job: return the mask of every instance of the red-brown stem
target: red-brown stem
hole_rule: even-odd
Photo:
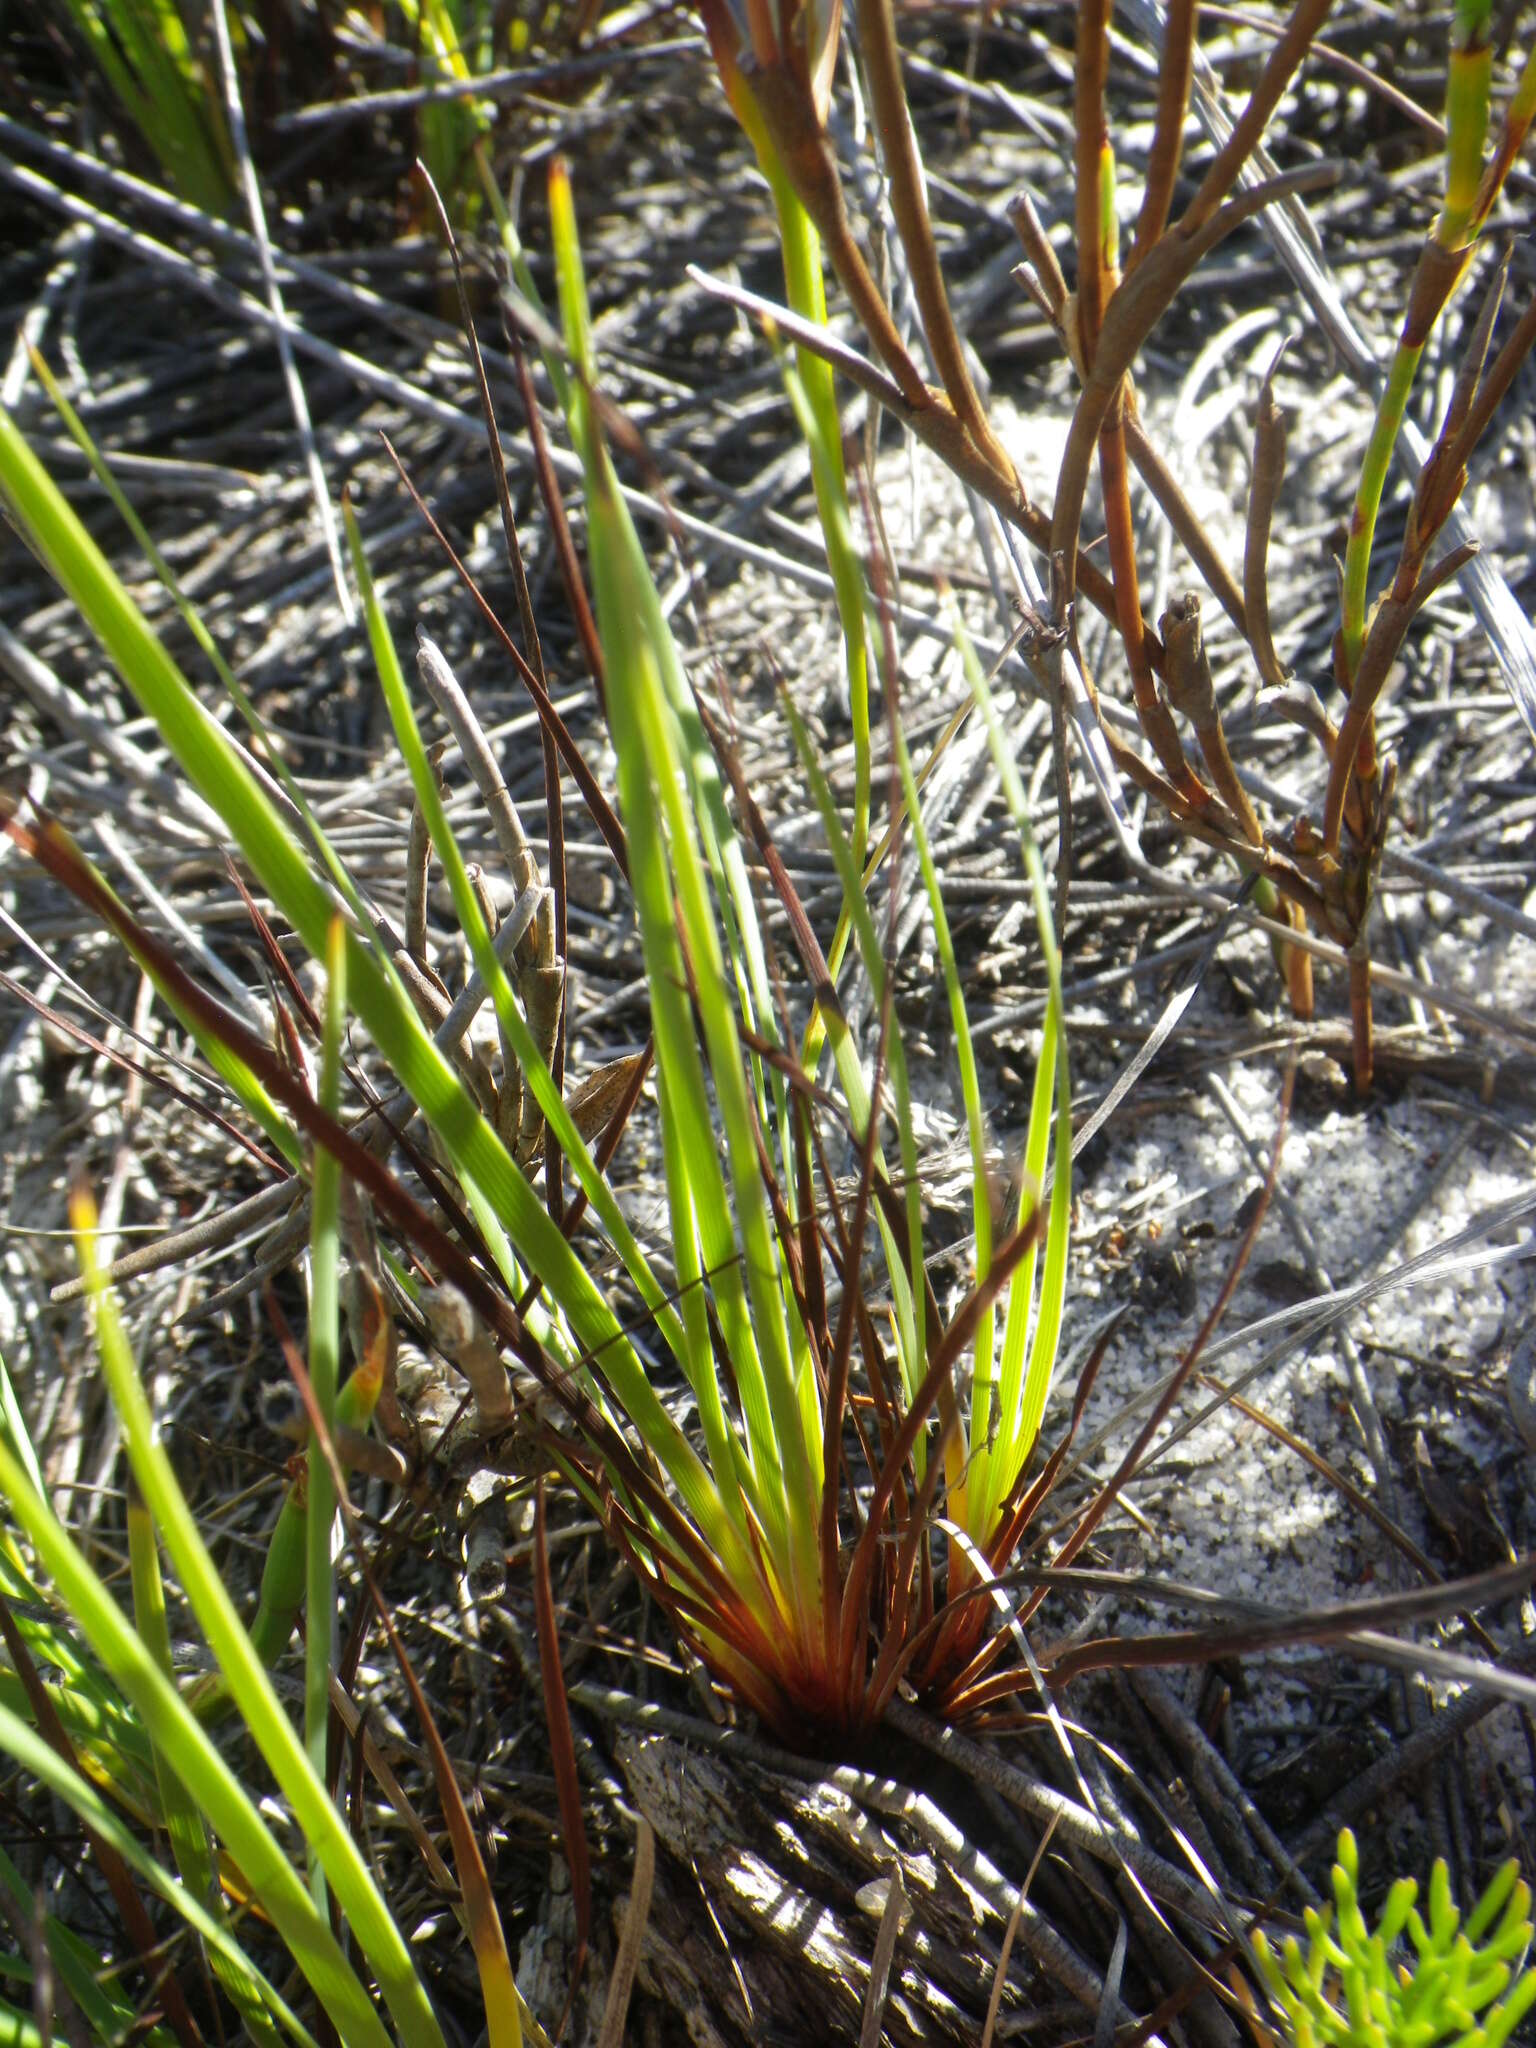
[[[1374,711],[1410,619],[1433,591],[1466,559],[1465,551],[1452,551],[1427,578],[1421,577],[1424,560],[1465,487],[1467,461],[1536,339],[1536,302],[1529,306],[1483,378],[1481,372],[1502,292],[1502,270],[1484,299],[1439,437],[1422,470],[1390,595],[1378,608],[1350,685],[1350,701],[1335,750],[1324,807],[1324,843],[1329,852],[1336,850],[1349,791],[1355,784],[1368,785],[1376,774]],[[1422,253],[1404,324],[1404,346],[1417,345],[1431,328],[1466,260],[1466,252],[1451,252],[1430,241]]]
[[[1404,639],[1412,612],[1390,593],[1379,603],[1356,675],[1356,686],[1340,726],[1324,802],[1323,835],[1325,853],[1336,854],[1340,843],[1347,795],[1354,781],[1367,786],[1375,777],[1374,709],[1392,662]]]
[[[1092,364],[1107,297],[1101,230],[1101,156],[1107,136],[1105,109],[1109,25],[1114,0],[1078,0],[1075,73],[1075,215],[1077,246],[1077,319],[1080,366],[1085,377]]]
[[[1144,192],[1131,251],[1125,266],[1127,275],[1136,268],[1163,233],[1168,220],[1182,152],[1183,131],[1189,105],[1197,27],[1198,0],[1170,0],[1160,51],[1158,98],[1153,137],[1148,155]]]
[[[1506,395],[1515,376],[1536,341],[1536,300],[1532,301],[1498,352],[1444,458],[1444,474],[1456,480],[1455,495],[1443,504],[1428,508],[1429,516],[1438,515],[1438,524],[1443,524],[1463,486],[1466,464],[1495,411]]]
[[[1312,955],[1301,946],[1292,946],[1285,949],[1286,981],[1293,1014],[1300,1020],[1307,1021],[1313,1017],[1315,1008]],[[1297,904],[1288,903],[1282,906],[1288,910],[1293,927],[1299,931],[1305,931],[1305,915]]]
[[[1208,658],[1204,647],[1199,594],[1190,592],[1171,601],[1160,622],[1167,656],[1166,685],[1168,705],[1193,725],[1211,781],[1249,846],[1262,852],[1265,837],[1252,805],[1237,774],[1225,738]]]
[[[922,178],[906,100],[891,0],[857,0],[860,47],[875,126],[880,136],[892,210],[908,264],[924,330],[939,377],[959,419],[976,444],[1006,475],[1013,465],[995,438],[973,384],[962,343],[953,321],[926,204]]]
[[[1145,650],[1123,431],[1114,420],[1102,432],[1099,449],[1107,534],[1118,622],[1130,669],[1136,708],[1142,727],[1166,773],[1189,803],[1202,804],[1209,799],[1187,764],[1173,719],[1160,699]]]
[[[1050,541],[1050,554],[1063,556],[1064,595],[1069,601],[1077,581],[1079,528],[1094,449],[1136,354],[1194,267],[1229,233],[1269,203],[1333,178],[1332,166],[1315,166],[1269,181],[1238,196],[1190,234],[1181,227],[1164,236],[1133,276],[1124,281],[1108,307],[1091,369],[1077,404],[1060,468]]]
[[[535,473],[550,525],[550,534],[580,643],[606,724],[606,676],[603,652],[581,572],[547,438],[518,327],[509,320],[504,323],[506,337],[511,350],[533,454]]]
[[[1264,71],[1230,137],[1218,153],[1179,224],[1179,231],[1186,235],[1205,225],[1230,194],[1245,163],[1261,142],[1268,122],[1331,8],[1332,0],[1301,0],[1269,58]]]
[[[1362,947],[1351,948],[1349,960],[1349,984],[1352,1032],[1353,1072],[1357,1092],[1362,1096],[1369,1093],[1373,1082],[1374,1064],[1372,1000],[1369,953]]]
[[[1474,203],[1469,238],[1475,240],[1480,233],[1524,143],[1530,127],[1529,104],[1517,90],[1515,99],[1507,109],[1494,153],[1483,173]]]
[[[595,822],[623,875],[628,876],[627,846],[622,826],[565,723],[488,600],[458,556],[416,488],[386,434],[379,434],[415,507],[515,667],[538,712],[542,724],[550,730]]]
[[[1043,298],[1046,317],[1058,326],[1063,318],[1068,292],[1066,281],[1044,227],[1028,194],[1022,191],[1009,205],[1008,216],[1033,267]]]
[[[1256,422],[1245,543],[1244,566],[1245,633],[1265,684],[1278,688],[1286,685],[1286,672],[1274,647],[1268,606],[1267,563],[1273,512],[1286,469],[1287,418],[1275,403],[1273,386],[1278,354],[1263,384]]]
[[[953,1373],[955,1362],[972,1339],[980,1317],[995,1300],[1041,1230],[1039,1209],[995,1251],[993,1265],[985,1279],[975,1286],[931,1350],[928,1370],[898,1427],[868,1504],[866,1526],[858,1541],[846,1581],[842,1665],[850,1663],[849,1640],[870,1579],[881,1526],[909,1457],[933,1410],[941,1380]]]
[[[1436,446],[1424,468],[1431,470],[1443,444],[1453,443],[1459,436],[1470,413],[1485,372],[1492,335],[1502,303],[1512,251],[1507,245],[1496,263],[1492,274],[1485,287],[1476,319],[1464,349]],[[1426,497],[1422,473],[1417,498]]]

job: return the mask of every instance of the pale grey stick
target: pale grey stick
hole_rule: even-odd
[[[570,83],[592,76],[600,76],[616,66],[698,54],[705,44],[696,34],[645,45],[628,45],[609,54],[599,53],[517,68],[491,71],[472,78],[408,87],[383,89],[343,101],[315,102],[278,117],[272,123],[273,132],[283,133],[324,123],[352,120],[387,112],[397,113],[421,107],[471,99],[513,100],[538,91],[541,86]]]
[[[199,797],[155,764],[153,758],[113,728],[108,720],[99,716],[8,628],[0,623],[0,664],[39,709],[68,733],[101,754],[129,784],[140,787],[163,807],[156,825],[168,837],[224,844],[228,835],[224,825]]]
[[[88,251],[93,238],[91,229],[73,226],[65,228],[55,240],[56,261],[45,279],[41,290],[28,308],[17,331],[11,356],[0,384],[0,403],[14,412],[31,374],[29,349],[40,347],[55,305],[73,283],[79,267],[79,252]]]
[[[0,114],[0,144],[33,156],[94,186],[105,188],[118,202],[166,220],[198,243],[224,252],[228,257],[257,261],[252,235],[151,184]],[[424,313],[286,250],[276,253],[279,276],[290,283],[300,283],[366,319],[373,319],[396,335],[408,333],[430,342],[461,343],[459,325]],[[509,356],[484,346],[485,361],[510,380],[515,372]]]
[[[448,723],[488,811],[498,841],[519,893],[540,881],[539,872],[513,800],[478,719],[445,657],[420,625],[417,629],[418,669],[426,689]]]
[[[39,204],[88,226],[109,241],[214,302],[232,318],[269,329],[279,323],[271,309],[212,270],[0,154],[0,175]],[[342,377],[459,437],[483,447],[486,432],[480,415],[459,408],[350,350],[343,349],[308,331],[290,312],[282,317],[296,349],[327,365]],[[752,563],[781,578],[831,599],[836,595],[827,570],[748,539],[679,506],[663,504],[653,496],[621,482],[620,494],[632,511],[670,531],[681,530],[704,545]],[[891,608],[898,624],[909,632],[952,646],[952,631],[942,617],[899,602]],[[579,488],[582,482],[580,459],[556,444],[548,451],[556,471]],[[503,439],[503,455],[524,466],[532,459],[527,436]],[[977,649],[984,659],[996,658],[1000,644],[978,639]],[[20,132],[0,115],[0,144]]]
[[[1146,1708],[1174,1740],[1189,1749],[1196,1771],[1208,1774],[1220,1800],[1241,1818],[1276,1873],[1288,1878],[1306,1904],[1321,1904],[1320,1897],[1257,1808],[1217,1747],[1179,1702],[1162,1674],[1150,1668],[1130,1673],[1132,1685]]]
[[[240,980],[204,942],[168,897],[155,886],[120,838],[104,813],[97,813],[91,824],[103,848],[164,920],[166,924],[208,974],[222,988],[245,1025],[265,1037],[268,1027],[268,1019]]]
[[[886,1709],[886,1720],[898,1731],[994,1789],[1041,1823],[1054,1819],[1063,1839],[1099,1859],[1127,1865],[1155,1897],[1187,1914],[1196,1923],[1225,1938],[1226,1923],[1211,1897],[1177,1868],[1136,1837],[1108,1827],[1087,1808],[1007,1762],[994,1751],[931,1719],[897,1698]]]
[[[175,1260],[222,1248],[244,1230],[264,1223],[292,1200],[299,1183],[291,1176],[265,1188],[241,1202],[117,1258],[103,1270],[103,1278],[114,1283],[157,1270]],[[58,1304],[84,1296],[90,1285],[83,1276],[76,1276],[52,1288],[49,1299]]]
[[[726,1749],[769,1771],[814,1783],[821,1779],[854,1800],[905,1821],[983,1897],[1004,1922],[1017,1909],[1019,1894],[981,1851],[975,1848],[932,1800],[891,1779],[848,1766],[828,1770],[743,1732],[739,1727],[722,1728],[590,1681],[579,1681],[571,1686],[571,1699],[604,1718],[678,1736],[710,1749]],[[1097,2011],[1103,1999],[1103,1981],[1039,1912],[1025,1900],[1019,1934],[1044,1968],[1090,2011]]]

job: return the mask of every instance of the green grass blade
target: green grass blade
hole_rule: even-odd
[[[496,1178],[487,1191],[505,1190],[496,1212],[509,1218],[521,1253],[568,1315],[579,1342],[592,1354],[623,1409],[679,1488],[701,1528],[715,1538],[723,1534],[722,1503],[701,1461],[652,1390],[637,1354],[604,1299],[497,1136],[476,1112],[478,1153],[495,1158]],[[577,1133],[530,1034],[490,942],[430,770],[389,631],[370,578],[349,504],[343,511],[376,664],[404,760],[450,883],[461,924],[496,1002],[498,1016],[558,1139],[570,1138],[570,1154],[601,1218],[611,1225],[617,1247],[633,1252],[632,1272],[665,1328],[668,1310],[657,1283]]]
[[[1493,50],[1488,31],[1492,0],[1456,0],[1447,73],[1445,197],[1429,241],[1436,249],[1453,254],[1465,248],[1477,233],[1477,202],[1488,119]],[[1368,627],[1369,575],[1375,529],[1388,470],[1429,332],[1427,323],[1414,327],[1415,311],[1410,303],[1362,464],[1346,549],[1341,606],[1342,649],[1346,678],[1355,678]]]
[[[154,1522],[139,1490],[130,1480],[127,1497],[127,1527],[134,1621],[146,1649],[167,1679],[173,1676],[172,1651]],[[203,1818],[158,1744],[154,1750],[155,1773],[160,1795],[161,1816],[181,1880],[198,1899],[206,1901],[214,1896],[215,1871]]]
[[[839,415],[831,366],[803,347],[796,352],[796,371],[818,430],[819,454],[813,463],[813,481],[843,637],[854,755],[854,813],[851,840],[857,863],[862,867],[868,848],[872,774],[869,698],[869,656],[865,617],[865,578],[850,519]],[[798,198],[781,174],[769,176],[778,214],[788,302],[793,311],[823,327],[828,323],[819,237]]]
[[[483,147],[477,147],[476,164],[482,190],[490,206],[513,286],[547,329],[551,325],[550,316],[531,269],[513,217],[496,183],[488,157]],[[568,369],[562,355],[553,347],[541,349],[540,356],[560,411],[569,422],[572,390]]]
[[[183,199],[217,216],[227,218],[232,214],[235,194],[227,135],[217,94],[205,80],[172,0],[65,0],[66,10],[80,32],[104,78]]]
[[[81,1772],[123,1809],[146,1826],[159,1825],[162,1809],[153,1771],[153,1755],[144,1729],[117,1699],[105,1707],[96,1695],[55,1679],[50,1682],[50,1697],[59,1721],[70,1740]],[[32,1708],[21,1680],[11,1671],[0,1668],[0,1703],[21,1720],[32,1721]],[[28,1642],[36,1662],[44,1668],[52,1643],[68,1644],[58,1625],[33,1623],[35,1633]]]
[[[13,1605],[13,1620],[37,1666],[54,1672],[49,1691],[55,1712],[71,1742],[79,1768],[97,1785],[147,1826],[160,1824],[162,1810],[155,1774],[155,1757],[144,1729],[93,1661],[82,1655],[77,1639],[63,1623],[36,1612],[44,1603],[43,1591],[30,1580],[13,1572],[8,1566],[0,1575],[0,1591]],[[0,1666],[0,1700],[21,1719],[32,1720],[32,1708],[23,1683],[13,1670]],[[8,1528],[3,1533],[7,1548],[14,1548],[14,1536]]]
[[[154,1755],[162,1818],[182,1886],[191,1897],[209,1906],[223,1926],[226,1922],[206,1822],[187,1788],[157,1747]],[[234,1940],[209,1949],[211,1967],[241,2018],[242,2027],[261,2048],[272,2048],[279,2036],[263,1994],[264,1987]],[[156,1586],[160,1588],[157,1618],[146,1628],[146,1613],[152,1614],[151,1604],[140,1599],[138,1568],[134,1567],[134,1621],[154,1660],[169,1679],[172,1674],[171,1650],[152,1523],[141,1502],[139,1518],[146,1527]]]
[[[314,956],[322,957],[335,904],[230,740],[201,704],[6,413],[0,409],[0,485],[37,553],[79,608],[199,794],[224,821],[262,886]],[[349,932],[347,973],[351,1002],[378,1049],[439,1136],[472,1198],[482,1200],[492,1246],[507,1258],[504,1224],[565,1314],[578,1345],[597,1359],[630,1414],[646,1413],[645,1371],[618,1321],[450,1065],[422,1027],[402,990],[384,974],[368,949]],[[657,1432],[694,1489],[701,1528],[720,1523],[718,1503],[711,1512],[707,1473],[651,1395]],[[558,1134],[569,1122],[562,1103],[540,1099]],[[605,1191],[599,1214],[614,1209]]]
[[[335,1658],[336,1610],[332,1541],[337,1502],[331,1468],[320,1442],[312,1437],[308,1451],[306,1519],[306,1566],[305,1747],[316,1778],[326,1783],[330,1680]],[[336,1416],[340,1350],[339,1251],[340,1170],[333,1155],[317,1147],[313,1165],[308,1369],[317,1411],[328,1436]],[[343,1045],[346,1021],[346,957],[344,924],[337,915],[328,934],[319,1098],[321,1108],[334,1119],[340,1115]],[[317,1908],[326,1910],[325,1875],[312,1855],[310,1877]]]
[[[271,2039],[273,2021],[301,2048],[316,2048],[315,2040],[281,1996],[253,1964],[223,1921],[185,1884],[172,1880],[101,1796],[22,1720],[0,1705],[0,1749],[58,1797],[119,1854],[139,1879],[174,1907],[206,1945],[231,1980],[243,1984]],[[136,2028],[137,2017],[131,2005],[108,1998],[95,1981],[96,1974],[63,1923],[50,1915],[49,1940],[56,1957],[69,1958],[60,1969],[71,1991],[106,2043],[119,2043]],[[34,1903],[33,1892],[0,1849],[0,1881],[29,1917]],[[158,2028],[151,2038],[169,2038]],[[77,1957],[86,1963],[77,1971]]]
[[[4,1359],[0,1354],[0,1440],[5,1441],[35,1487],[41,1491],[43,1487],[42,1474],[19,1401]]]
[[[860,867],[867,852],[871,793],[871,741],[869,717],[869,664],[863,565],[853,543],[834,377],[830,365],[809,349],[796,347],[796,369],[815,428],[813,442],[813,482],[843,638],[854,748],[855,782],[852,842]],[[787,303],[796,314],[822,328],[829,324],[819,235],[784,168],[750,90],[729,92],[733,110],[751,141],[774,200]]]
[[[694,712],[686,740],[677,723],[678,702],[664,675],[676,655],[658,618],[642,550],[617,486],[588,394],[592,375],[590,332],[569,181],[559,172],[550,177],[551,216],[566,337],[582,383],[572,401],[573,430],[587,479],[592,567],[599,625],[608,657],[624,665],[624,681],[608,689],[626,831],[641,834],[640,867],[632,842],[631,862],[646,954],[665,1110],[678,1124],[677,1156],[689,1178],[674,1203],[687,1203],[686,1228],[697,1230],[740,1393],[748,1454],[768,1543],[790,1575],[801,1619],[808,1628],[820,1609],[813,1501],[819,1497],[820,1441],[809,1447],[788,1339],[776,1246],[760,1169],[742,1051],[695,825],[707,816],[718,787],[702,768],[706,743]],[[684,991],[687,985],[673,906],[675,888],[719,1112],[745,1277],[740,1269],[702,1068]],[[735,1464],[723,1440],[710,1450],[721,1480]],[[713,1409],[719,1397],[704,1386],[699,1397]]]
[[[145,1722],[158,1728],[167,1757],[229,1851],[349,2048],[389,2048],[389,2040],[368,1997],[304,1887],[244,1791],[41,1495],[33,1489],[8,1449],[0,1445],[0,1487],[69,1612],[106,1669]]]
[[[32,351],[32,366],[65,426],[176,607],[181,618],[214,671],[260,749],[261,756],[308,833],[311,844],[363,932],[369,934],[383,973],[398,988],[398,978],[363,897],[346,865],[334,849],[299,782],[285,762],[285,749],[277,743],[252,699],[239,682],[196,607],[187,598],[171,566],[121,488],[112,469],[40,354]]]
[[[974,1279],[979,1284],[991,1269],[992,1231],[982,1102],[969,1019],[939,879],[923,817],[918,788],[904,734],[898,729],[896,736],[897,758],[903,796],[928,900],[951,1019],[972,1167],[972,1211],[975,1236]],[[978,1323],[974,1346],[973,1403],[969,1445],[986,1444],[989,1414],[981,1390],[990,1388],[995,1316],[989,1307]],[[950,1484],[948,1513],[957,1521],[967,1525],[966,1487]],[[964,1470],[968,1446],[957,1443],[954,1452],[959,1469]]]
[[[631,850],[631,874],[649,981],[664,1147],[680,1280],[696,1281],[681,1305],[691,1327],[688,1366],[716,1479],[728,1501],[736,1488],[738,1465],[719,1387],[708,1325],[704,1279],[720,1304],[734,1361],[741,1352],[743,1417],[758,1454],[748,1460],[755,1502],[765,1516],[773,1516],[774,1479],[762,1466],[773,1432],[738,1266],[739,1255],[710,1111],[710,1094],[687,997],[687,970],[675,923],[667,851],[651,789],[635,706],[660,688],[647,641],[624,625],[634,617],[628,580],[623,573],[624,536],[606,531],[607,503],[589,490],[594,589],[600,631],[619,668],[611,701],[619,763],[619,794]],[[740,1502],[732,1502],[733,1519],[740,1523]]]
[[[174,1562],[182,1586],[252,1736],[291,1805],[307,1845],[322,1865],[352,1932],[377,1981],[403,2041],[411,2048],[443,2048],[442,2034],[404,1942],[346,1824],[331,1803],[243,1628],[155,1433],[149,1407],[96,1259],[92,1205],[79,1191],[71,1204],[81,1259],[94,1304],[98,1353],[120,1418],[134,1471]],[[348,1989],[357,1982],[348,1969],[345,1980],[326,1972],[335,1993],[348,1995],[353,2030],[362,2022]],[[383,2036],[370,2005],[362,2040]],[[310,1927],[325,1923],[300,1886]],[[312,1931],[306,1941],[316,1954]]]
[[[32,2017],[6,2002],[0,2000],[0,2048],[51,2048],[51,2041],[45,2042],[43,2034]],[[30,1981],[29,1967],[18,1958],[7,1960],[6,1975],[23,1975],[23,1981]]]
[[[1019,836],[1021,856],[1030,885],[1048,980],[1047,1014],[1033,1090],[1018,1221],[1022,1226],[1039,1194],[1052,1144],[1051,1098],[1054,1091],[1054,1176],[1043,1256],[1033,1246],[1009,1280],[994,1435],[989,1422],[987,1446],[979,1447],[970,1500],[972,1539],[983,1545],[1008,1493],[1028,1459],[1038,1435],[1060,1340],[1068,1270],[1071,1211],[1071,1087],[1064,1039],[1060,963],[1043,863],[1031,824],[1026,796],[988,685],[957,609],[951,609],[951,625],[975,701],[982,714],[1003,792]]]

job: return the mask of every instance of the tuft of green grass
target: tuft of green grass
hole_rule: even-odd
[[[327,971],[328,1029],[317,1096],[209,1004],[59,836],[47,830],[27,841],[121,933],[171,1004],[313,1190],[310,1373],[321,1435],[367,1423],[366,1373],[338,1388],[335,1355],[336,1173],[362,1169],[339,1130],[334,1055],[346,1016],[355,1016],[434,1130],[498,1286],[396,1201],[392,1213],[441,1266],[577,1425],[550,1453],[604,1517],[682,1633],[727,1686],[786,1733],[867,1726],[910,1670],[936,1698],[969,1666],[982,1606],[946,1631],[923,1553],[935,1517],[949,1513],[996,1570],[1006,1561],[1060,1338],[1070,1192],[1059,986],[1041,871],[1017,795],[1053,992],[1020,1208],[1003,1243],[982,1230],[972,1294],[946,1326],[926,1290],[916,1146],[901,1037],[865,895],[871,775],[863,745],[850,832],[810,751],[805,766],[845,880],[843,923],[881,1003],[879,1045],[856,1045],[802,911],[797,923],[836,1082],[833,1115],[863,1161],[854,1216],[829,1175],[813,1046],[797,1059],[748,866],[769,844],[747,845],[729,801],[733,761],[689,684],[607,454],[569,181],[557,166],[550,183],[570,428],[587,473],[589,551],[628,860],[645,952],[676,1284],[664,1289],[630,1230],[557,1088],[469,880],[351,512],[346,523],[374,660],[422,820],[518,1074],[698,1405],[699,1439],[678,1429],[610,1295],[558,1226],[480,1103],[417,1016],[383,922],[353,885],[296,790],[285,813],[206,712],[11,424],[0,418],[0,478],[14,516],[72,596],[273,904]],[[255,1624],[258,1662],[279,1654],[307,1594],[312,1614],[329,1614],[330,1472],[316,1449],[283,1508]],[[867,644],[869,610],[823,366],[786,367],[786,385],[812,455],[851,657]],[[891,861],[903,830],[916,840],[937,928],[948,934],[921,813],[922,779],[896,732],[905,795],[881,846]],[[865,1296],[863,1240],[878,1239],[896,1344],[888,1357]],[[318,1762],[328,1627],[309,1632],[310,1763]],[[879,1439],[858,1424],[849,1381],[861,1367],[891,1418]],[[982,1211],[987,1196],[975,1062],[965,1082]],[[958,970],[947,948],[950,997],[968,1042]],[[1039,1204],[1055,1129],[1056,1174],[1050,1206]],[[970,1566],[953,1553],[954,1591],[970,1585]]]

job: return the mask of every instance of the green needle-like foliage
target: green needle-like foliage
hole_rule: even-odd
[[[1435,1861],[1425,1911],[1419,1911],[1417,1881],[1402,1877],[1391,1887],[1374,1930],[1369,1928],[1358,1900],[1359,1859],[1354,1834],[1343,1830],[1333,1873],[1334,1907],[1306,1912],[1307,1944],[1288,1936],[1278,1955],[1261,1931],[1253,1943],[1261,1976],[1296,2048],[1432,2048],[1454,2041],[1458,2048],[1501,2048],[1536,2002],[1536,1971],[1524,1967],[1532,1939],[1531,1894],[1513,1859],[1502,1866],[1465,1922],[1452,1900],[1445,1863]]]

